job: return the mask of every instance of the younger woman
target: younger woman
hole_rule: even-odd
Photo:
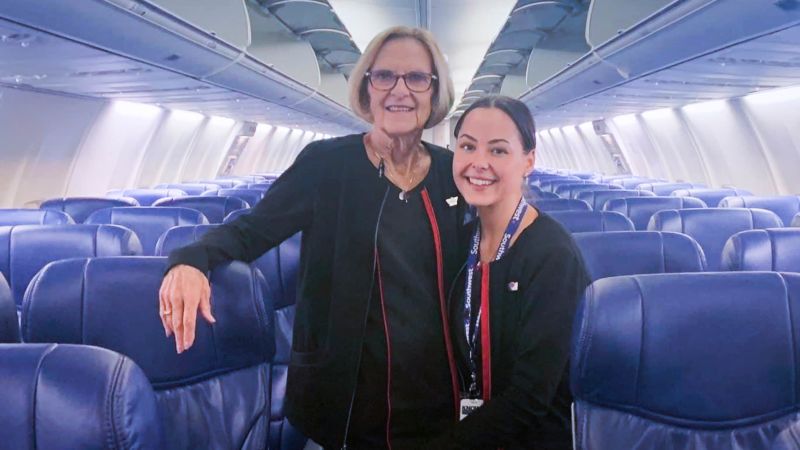
[[[430,448],[523,449],[571,450],[570,403],[567,369],[573,318],[580,298],[589,280],[577,247],[569,234],[553,219],[527,204],[523,197],[523,181],[534,168],[535,129],[530,112],[522,102],[508,97],[492,96],[475,101],[454,127],[457,143],[454,153],[453,174],[457,187],[467,202],[477,208],[478,216],[472,229],[468,260],[457,285],[463,288],[449,299],[453,315],[451,326],[461,358],[462,414],[470,413],[446,435],[431,444]]]

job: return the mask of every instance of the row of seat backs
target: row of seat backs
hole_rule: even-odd
[[[166,258],[146,257],[112,257],[60,260],[48,265],[37,274],[25,296],[22,318],[22,337],[24,342],[90,345],[107,349],[128,357],[142,369],[155,393],[159,419],[166,433],[163,446],[151,448],[177,449],[214,448],[266,449],[269,427],[271,370],[269,364],[274,355],[274,322],[271,305],[262,297],[260,273],[246,264],[234,262],[215,269],[210,275],[212,307],[216,322],[213,326],[202,319],[198,319],[194,346],[180,355],[176,353],[174,339],[165,337],[159,314],[159,288],[167,263]],[[62,410],[64,422],[83,419],[81,411]]]
[[[772,445],[790,445],[797,435],[778,438],[778,434],[799,424],[800,400],[797,395],[797,382],[800,372],[798,349],[800,345],[800,273],[740,272],[642,275],[607,278],[596,281],[587,289],[578,310],[573,331],[570,376],[571,390],[574,396],[575,449],[699,449],[770,450]]]

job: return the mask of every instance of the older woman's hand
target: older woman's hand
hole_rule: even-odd
[[[203,273],[194,267],[186,265],[177,265],[171,269],[163,279],[159,294],[160,299],[159,312],[167,337],[175,334],[176,351],[180,353],[191,347],[194,341],[198,306],[204,318],[212,324],[216,321],[211,312],[209,281]]]

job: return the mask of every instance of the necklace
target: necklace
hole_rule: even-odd
[[[397,186],[400,190],[398,196],[399,200],[408,202],[409,194],[414,185],[415,175],[415,169],[419,159],[419,151],[416,151],[411,157],[411,163],[409,164],[407,189],[402,186]],[[374,156],[379,162],[379,174],[383,174],[383,167],[387,168],[398,181],[403,181],[404,177],[398,172],[393,163],[387,164],[385,158],[373,149],[371,149]],[[365,136],[365,144],[367,144]]]

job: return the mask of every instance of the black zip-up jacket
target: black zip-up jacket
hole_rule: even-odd
[[[373,243],[380,206],[385,194],[385,183],[376,177],[363,177],[363,162],[357,159],[366,157],[362,134],[314,142],[308,145],[249,214],[208,233],[198,242],[170,253],[170,265],[187,264],[205,272],[228,260],[252,261],[297,232],[303,231],[299,275],[299,285],[286,399],[286,414],[292,424],[307,436],[326,447],[335,448],[341,446],[349,407],[357,379],[358,356],[362,346],[362,327],[373,278]],[[460,244],[466,206],[452,179],[452,152],[426,143],[431,158],[430,170],[438,175],[425,188],[440,236],[441,270],[439,290],[442,304],[465,258],[467,249]],[[451,375],[456,378],[452,349],[450,345]],[[458,399],[454,398],[454,422],[456,417]],[[446,386],[450,390],[457,396],[458,387]]]

